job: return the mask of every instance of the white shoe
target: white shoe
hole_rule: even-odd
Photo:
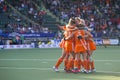
[[[90,72],[87,70],[83,70],[85,71],[83,72],[88,74]]]
[[[96,72],[96,69],[92,69],[91,72]]]
[[[53,70],[57,72],[59,72],[58,67],[57,69],[54,65],[53,68]]]
[[[81,69],[80,73],[81,71],[83,74],[84,70],[85,69]]]
[[[91,73],[93,71],[89,70],[88,73]]]

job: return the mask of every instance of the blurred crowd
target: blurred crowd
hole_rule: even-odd
[[[93,35],[96,37],[111,37],[120,36],[120,4],[119,6],[120,0],[43,0],[44,3],[46,7],[47,8],[55,15],[61,19],[66,22],[68,22],[69,18],[71,17],[75,17],[75,16],[79,17],[83,19],[85,19],[86,23],[86,25],[92,28],[93,28]]]
[[[0,13],[10,13],[8,14],[3,15],[8,17],[6,18],[10,20],[11,20],[10,22],[8,21],[3,27],[5,28],[3,29],[0,28],[0,33],[10,33],[14,32],[21,33],[37,33],[42,32],[46,33],[51,32],[48,27],[43,27],[42,24],[44,17],[44,15],[47,13],[44,11],[39,9],[35,6],[34,2],[31,1],[33,0],[9,0],[9,1],[7,0],[7,2],[11,3],[12,6],[22,14],[26,16],[34,21],[39,23],[39,25],[31,23],[32,22],[25,21],[24,18],[23,20],[21,16],[9,7],[8,6],[4,0],[0,0]],[[15,20],[14,22],[11,21]],[[37,2],[37,0],[34,1]]]
[[[31,24],[26,25],[28,24],[17,24],[13,23],[9,23],[5,25],[5,29],[4,33],[10,33],[14,32],[22,34],[31,33],[40,33],[41,32],[46,33],[50,32],[48,28],[47,27],[43,27],[39,25],[35,25],[30,23]]]
[[[0,0],[0,12],[6,12],[7,10],[7,6],[4,0]]]
[[[23,14],[25,15],[34,21],[39,23],[41,25],[43,21],[44,18],[43,18],[46,13],[46,12],[38,8],[38,6],[36,6],[34,2],[31,0],[11,0],[14,2],[10,3],[19,11]],[[35,1],[36,1],[37,0],[35,0]]]
[[[42,0],[44,5],[45,5],[47,9],[48,9],[55,15],[61,19],[66,22],[68,22],[69,18],[72,17],[76,17],[76,16],[81,18],[85,20],[86,24],[86,26],[88,26],[93,29],[92,33],[94,36],[95,37],[120,37],[120,4],[119,6],[120,0]],[[25,23],[21,24],[9,22],[5,24],[5,30],[1,29],[0,28],[0,33],[4,32],[5,33],[17,32],[20,33],[31,33],[46,32],[44,33],[51,32],[48,27],[42,26],[42,25],[44,21],[44,15],[46,15],[46,13],[45,11],[38,8],[35,3],[38,3],[39,5],[39,0],[33,0],[35,1],[29,0],[5,0],[8,2],[17,10],[22,14],[24,15],[30,19],[40,24],[41,25],[35,25],[31,23]],[[4,0],[0,0],[0,12],[6,12],[8,9],[7,5]],[[17,15],[14,11],[9,15],[8,14],[8,18],[15,17],[17,17],[17,21],[19,22],[23,19]],[[58,36],[61,36],[61,34],[59,30],[58,32]]]

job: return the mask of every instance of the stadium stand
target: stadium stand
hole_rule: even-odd
[[[40,1],[38,0],[39,1],[35,0],[36,1],[28,0],[16,0],[13,2],[9,0],[7,2],[10,4],[18,11],[23,15],[28,17],[29,19],[38,24],[44,27],[46,27],[53,31],[56,31],[57,28],[56,25],[58,22],[56,22],[56,19],[51,17],[48,13],[44,12],[46,11],[42,9],[41,6]]]
[[[88,26],[93,29],[92,34],[93,34],[95,38],[120,38],[120,4],[119,6],[120,1],[118,0],[4,0],[0,0],[0,5],[1,3],[0,10],[0,33],[41,33],[39,32],[48,33],[55,32],[56,38],[57,38],[62,35],[58,28],[58,25],[65,25],[70,17],[77,16],[83,19],[85,19],[87,26]]]
[[[95,30],[93,31],[94,37],[111,37],[120,36],[118,35],[120,32],[119,26],[120,22],[120,17],[119,13],[120,15],[119,9],[120,11],[120,4],[119,6],[120,1],[118,0],[43,0],[44,4],[46,7],[48,9],[55,15],[61,19],[67,22],[69,18],[74,16],[78,16],[83,19],[85,19],[87,24]]]

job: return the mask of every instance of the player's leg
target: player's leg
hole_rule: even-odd
[[[91,70],[92,72],[96,71],[94,64],[93,53],[96,49],[96,46],[94,42],[91,42],[90,45],[90,52],[89,57]]]
[[[69,62],[69,54],[66,54],[65,58],[64,59],[64,70],[66,70],[68,62]]]
[[[89,64],[88,66],[89,62],[87,58],[87,53],[82,53],[83,60],[84,70],[85,73],[89,73],[89,66],[88,68]]]
[[[66,55],[66,53],[64,49],[62,49],[62,55],[57,61],[55,65],[54,67],[53,65],[53,69],[56,71],[60,71],[58,69],[59,66],[62,62]]]
[[[93,58],[92,56],[93,52],[92,50],[90,53],[90,59],[89,57],[90,61],[90,65],[91,69],[92,72],[96,71]]]
[[[68,72],[70,72],[73,67],[74,59],[74,57],[71,53],[68,61],[68,62],[66,66],[66,69],[64,69]]]
[[[77,73],[80,72],[79,67],[80,69],[79,65],[80,53],[75,53],[74,66],[73,70],[72,71],[73,73]]]

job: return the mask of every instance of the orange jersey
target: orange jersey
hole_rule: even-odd
[[[74,38],[75,36],[75,48],[74,52],[77,53],[79,53],[84,52],[82,53],[86,52],[87,48],[86,46],[86,42],[84,38],[80,39],[78,39],[78,36],[80,36],[84,37],[85,33],[84,30],[77,30],[75,33]]]
[[[91,51],[96,50],[96,45],[92,38],[93,37],[88,36],[88,38],[86,39],[87,45],[87,49],[89,50],[93,50]]]
[[[64,34],[65,38],[66,37],[70,35],[72,33],[73,29],[69,29],[68,27],[64,26],[61,28],[65,31]],[[66,48],[65,47],[65,42],[68,42],[66,43],[67,45],[69,41],[71,43],[72,43],[72,39],[66,41],[63,39],[62,39],[59,45],[61,49],[62,48]],[[75,28],[75,27],[74,26],[74,28]]]
[[[74,47],[73,40],[75,39],[71,38],[67,40],[65,40],[64,47],[65,51],[69,53],[73,51]],[[64,35],[65,38],[71,35],[72,31],[66,31],[65,30]]]
[[[65,48],[63,49],[68,53],[73,51],[74,47],[74,42],[73,44],[74,40],[72,37],[71,39],[65,40],[64,39],[62,40],[61,41],[59,45],[61,48]],[[65,38],[71,35],[71,34],[74,30],[75,26],[71,27],[74,29],[68,28],[70,27],[63,26],[63,28],[62,28],[64,31],[64,36]]]

